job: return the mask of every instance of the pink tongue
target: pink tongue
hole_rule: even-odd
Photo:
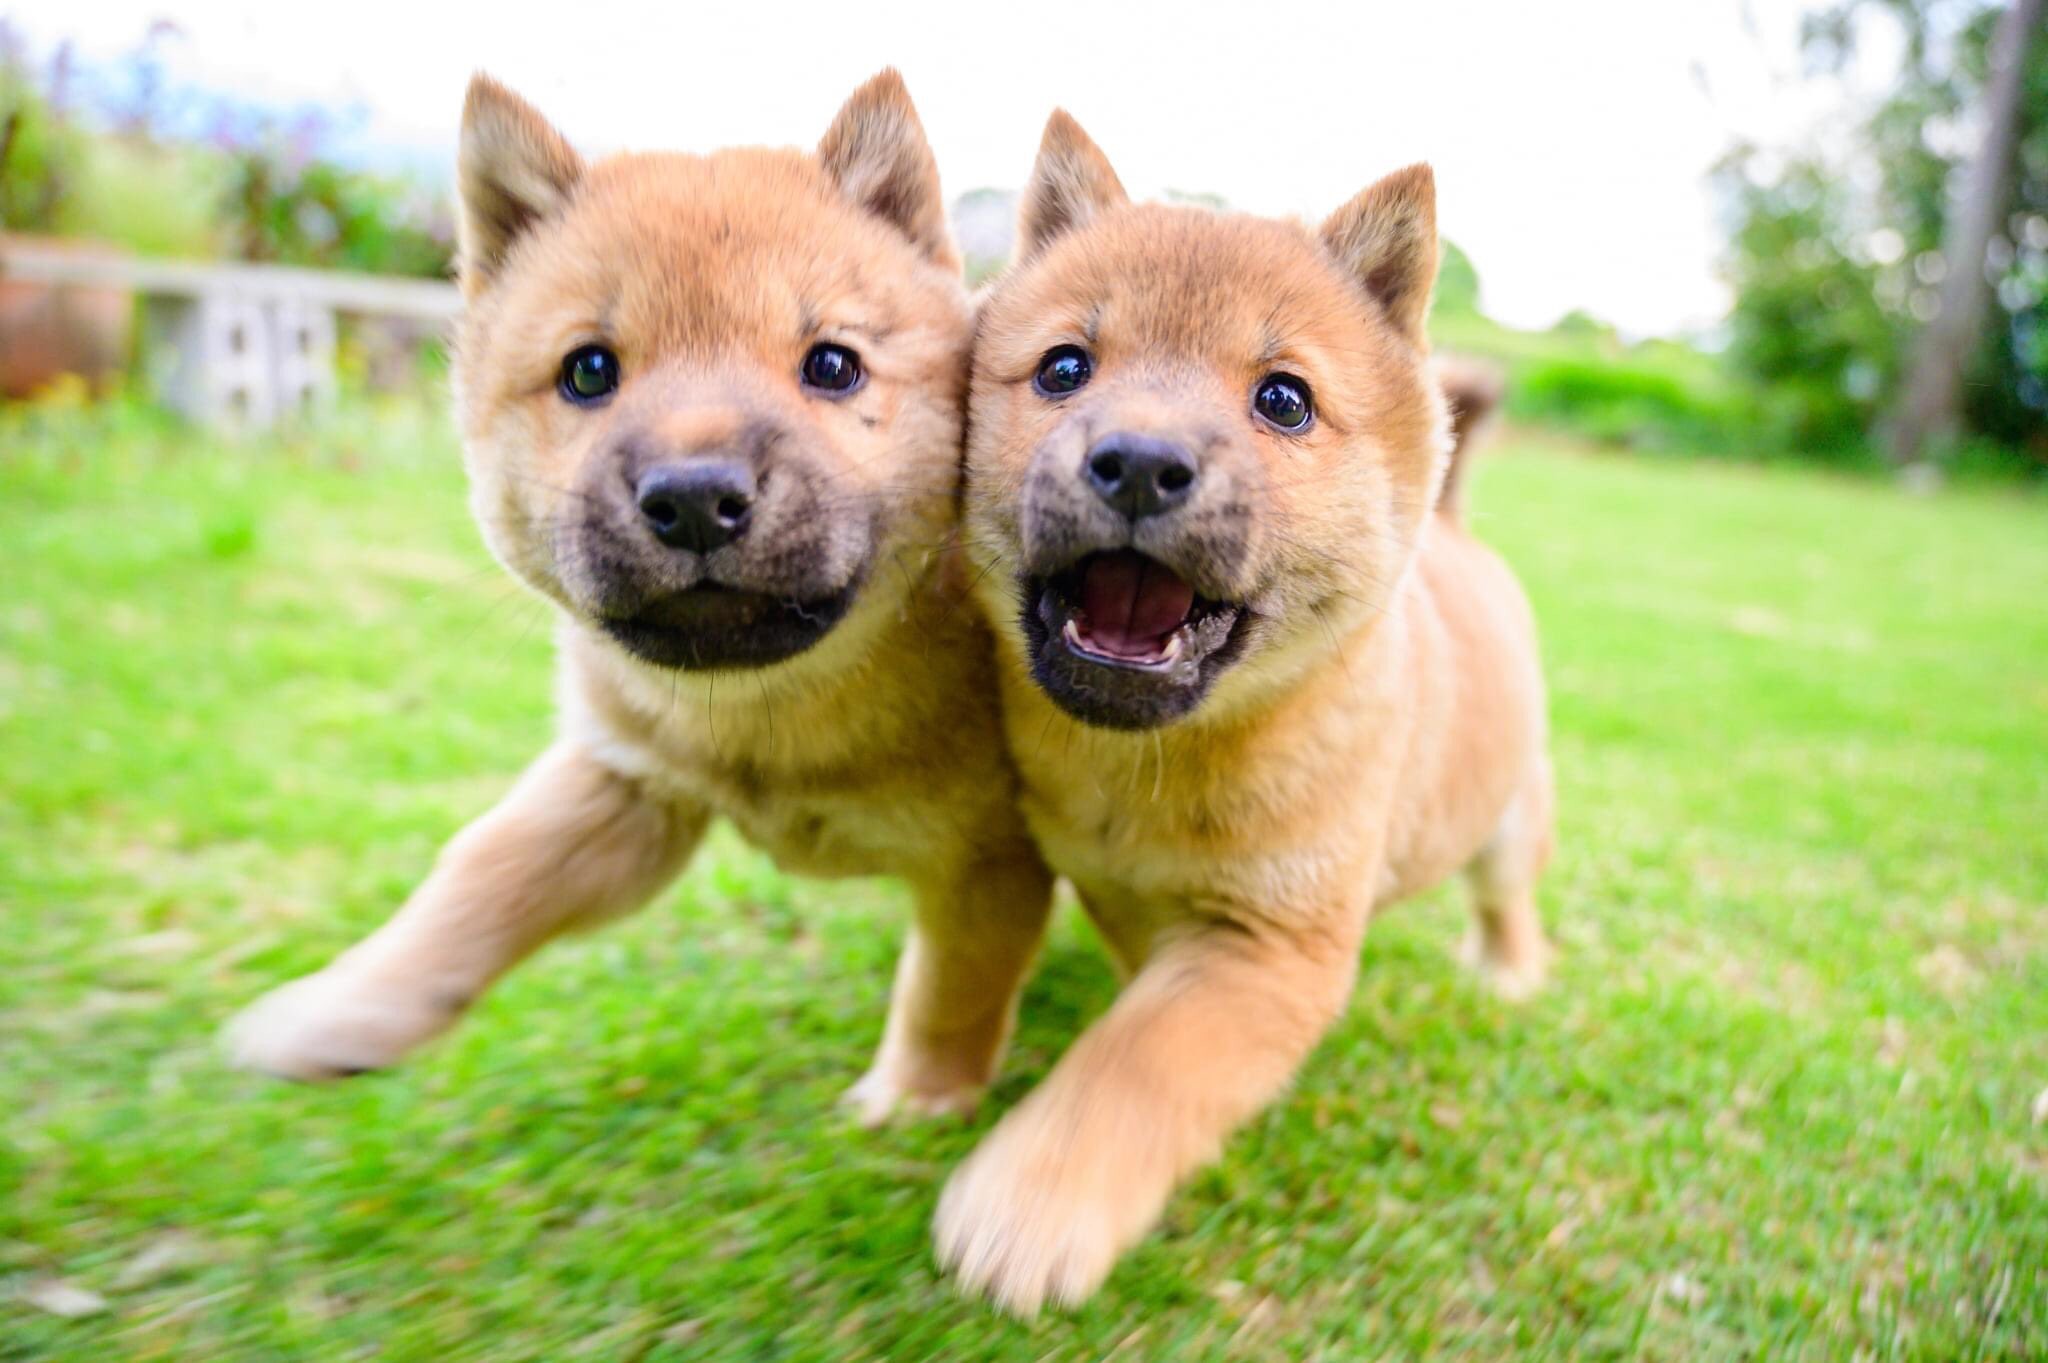
[[[1081,632],[1091,645],[1111,655],[1138,657],[1161,653],[1168,636],[1183,623],[1194,602],[1193,588],[1165,567],[1129,550],[1096,556],[1088,565],[1081,586]]]

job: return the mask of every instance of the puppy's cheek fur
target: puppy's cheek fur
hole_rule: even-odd
[[[580,595],[573,560],[565,562],[563,547],[578,498],[565,486],[558,486],[548,474],[527,469],[551,439],[544,418],[517,405],[493,412],[493,419],[474,428],[465,441],[465,462],[469,473],[471,510],[483,539],[495,558],[531,589],[567,608],[576,609]]]
[[[559,575],[550,544],[551,537],[537,531],[536,522],[550,514],[545,507],[532,508],[518,494],[518,486],[494,463],[478,462],[471,467],[470,509],[484,541],[496,560],[530,588],[567,606],[571,599]]]

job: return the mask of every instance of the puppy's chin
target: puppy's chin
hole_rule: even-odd
[[[595,622],[625,653],[655,666],[686,671],[734,670],[768,667],[807,651],[831,632],[850,610],[858,589],[857,581],[825,596],[800,598],[707,583],[658,597],[627,613],[599,616]]]
[[[1141,730],[1162,726],[1192,714],[1206,698],[1218,677],[1240,658],[1256,623],[1246,604],[1203,598],[1167,566],[1129,550],[1091,554],[1059,572],[1021,579],[1021,623],[1035,681],[1059,707],[1085,723],[1110,729]]]

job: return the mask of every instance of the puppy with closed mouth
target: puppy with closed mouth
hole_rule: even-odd
[[[261,998],[230,1027],[231,1050],[247,1066],[306,1080],[381,1068],[445,1029],[499,975],[551,937],[638,908],[680,870],[711,816],[723,815],[787,869],[830,875],[898,874],[910,883],[916,908],[879,1055],[849,1096],[871,1122],[900,1109],[953,1112],[969,1106],[994,1069],[1048,908],[1051,881],[1014,806],[1016,778],[1003,750],[988,636],[967,598],[954,536],[970,318],[930,148],[899,77],[886,71],[850,97],[814,153],[761,149],[583,159],[531,106],[483,75],[470,85],[461,132],[457,400],[475,515],[495,556],[559,609],[561,734],[500,804],[454,838],[425,882],[387,924],[322,970]]]
[[[1450,418],[1423,328],[1437,261],[1432,174],[1418,165],[1375,183],[1316,228],[1183,206],[1133,205],[1096,145],[1063,113],[1052,117],[1020,210],[1019,258],[981,306],[971,387],[966,520],[981,600],[997,629],[1007,727],[1031,827],[1054,870],[1068,877],[1127,975],[1119,998],[949,1180],[934,1225],[941,1265],[1015,1312],[1084,1299],[1155,1220],[1175,1185],[1283,1087],[1346,1003],[1368,919],[1381,907],[1462,870],[1474,891],[1474,959],[1504,994],[1523,995],[1542,979],[1547,952],[1532,893],[1549,851],[1552,800],[1533,619],[1512,574],[1460,523]],[[1478,415],[1486,395],[1470,390],[1460,429]]]

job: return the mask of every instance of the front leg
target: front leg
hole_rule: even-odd
[[[981,855],[955,873],[915,886],[916,917],[897,969],[883,1040],[870,1070],[845,1096],[864,1125],[878,1125],[899,1109],[925,1116],[970,1113],[994,1073],[1014,1023],[1017,997],[1042,938],[1051,905],[1052,877],[1029,842],[1021,838],[1001,850]]]
[[[335,1079],[386,1065],[448,1028],[487,986],[545,941],[571,928],[589,926],[640,906],[673,877],[696,843],[708,818],[704,811],[656,798],[566,740],[545,751],[499,804],[463,830],[444,849],[432,873],[389,921],[324,969],[271,991],[237,1016],[226,1031],[230,1055],[241,1066],[299,1080]]]
[[[968,1289],[984,1293],[1015,1314],[1032,1316],[1046,1298],[1071,1306],[1096,1290],[1119,1254],[1150,1229],[1179,1180],[1216,1156],[1228,1134],[1278,1093],[1341,1010],[1354,977],[1363,913],[1310,932],[1281,934],[1221,924],[1205,926],[1162,943],[1107,1013],[1069,1050],[1048,1078],[999,1124],[954,1174],[942,1196],[934,1225],[938,1260]]]

